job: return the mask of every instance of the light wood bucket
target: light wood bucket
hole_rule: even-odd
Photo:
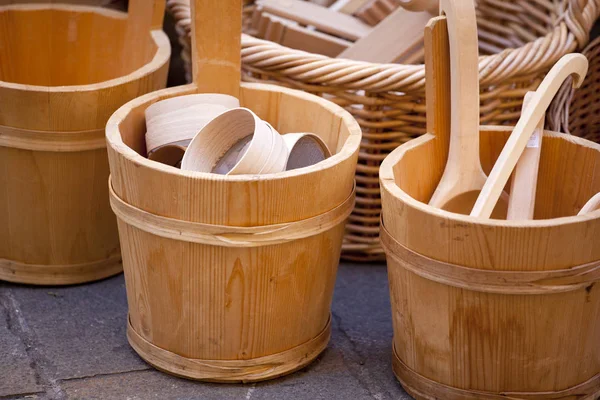
[[[240,84],[240,58],[241,0],[195,0],[201,12],[194,15],[196,46],[195,83],[142,96],[119,109],[107,123],[107,137],[111,176],[111,203],[118,220],[129,309],[128,340],[137,353],[156,368],[186,378],[219,382],[259,381],[284,375],[307,365],[328,345],[331,328],[330,309],[346,220],[354,205],[354,176],[361,136],[359,125],[346,110],[321,98],[294,90],[263,84]],[[223,93],[239,97],[242,106],[250,109],[280,132],[315,132],[335,154],[317,165],[285,172],[263,175],[222,175],[182,170],[146,159],[144,110],[159,100],[194,93]]]
[[[0,228],[0,279],[14,282],[45,285],[82,283],[111,276],[122,270],[116,222],[109,205],[106,183],[109,172],[104,131],[106,121],[117,108],[136,96],[165,87],[171,45],[161,29],[164,0],[130,0],[130,14],[95,7],[58,4],[27,4],[0,6],[1,47],[0,69]]]
[[[382,242],[386,248],[394,328],[393,371],[407,391],[417,399],[467,400],[472,399],[597,399],[600,394],[600,285],[596,284],[600,278],[600,211],[581,216],[575,216],[587,200],[600,190],[600,146],[582,139],[545,131],[542,149],[534,220],[518,221],[480,219],[439,210],[427,205],[443,173],[447,150],[429,133],[398,148],[387,157],[381,166],[380,179],[383,197]],[[481,127],[481,160],[486,174],[490,171],[511,132],[511,127]]]

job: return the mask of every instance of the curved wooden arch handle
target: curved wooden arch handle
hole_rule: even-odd
[[[527,142],[562,84],[569,76],[573,76],[573,86],[576,88],[580,86],[587,72],[588,66],[587,58],[581,54],[566,54],[553,66],[531,98],[528,105],[524,110],[511,135],[506,143],[481,191],[470,215],[479,218],[489,218],[500,196],[502,191],[526,146]]]
[[[153,50],[150,44],[149,32],[162,29],[163,18],[165,10],[165,0],[129,0],[128,13],[124,39],[125,43],[122,52],[121,58],[126,66],[125,70],[134,70],[147,63],[149,58]]]
[[[242,0],[191,0],[192,38],[192,59],[193,81],[200,93],[220,93],[239,97],[239,91],[241,76],[241,44],[242,22]]]

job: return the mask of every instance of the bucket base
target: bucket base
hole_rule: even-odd
[[[309,364],[326,348],[331,336],[331,317],[322,332],[311,340],[284,352],[247,360],[204,360],[187,358],[156,346],[139,335],[128,320],[127,336],[130,344],[137,353],[147,362],[157,369],[176,376],[200,381],[229,383],[236,382],[254,382],[272,379],[294,372]]]
[[[600,398],[600,373],[581,384],[561,391],[547,392],[504,392],[498,393],[482,391],[461,389],[445,385],[431,380],[419,374],[404,364],[397,355],[396,350],[394,345],[393,354],[393,370],[396,377],[408,394],[418,400],[430,400],[434,399],[455,400],[498,400],[502,399],[527,400],[569,400],[577,398],[583,400],[594,400]]]
[[[38,285],[68,285],[85,283],[102,279],[121,273],[123,269],[121,255],[117,254],[104,260],[81,264],[63,265],[42,265],[26,264],[4,259],[0,259],[0,280],[16,283]]]

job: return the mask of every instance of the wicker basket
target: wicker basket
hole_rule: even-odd
[[[551,130],[568,133],[600,143],[600,37],[590,43],[583,52],[587,57],[590,63],[587,76],[581,88],[574,91],[569,81],[565,83],[556,97],[549,110],[547,122]]]
[[[124,0],[74,0],[60,1],[60,2],[52,0],[0,0],[0,5],[25,4],[34,3],[38,4],[51,3],[65,3],[77,5],[83,5],[98,6],[121,10],[126,10],[127,8]]]
[[[242,41],[243,80],[275,83],[320,95],[344,107],[353,114],[364,131],[356,174],[357,191],[356,206],[348,222],[343,251],[343,258],[360,261],[379,260],[385,257],[379,242],[379,227],[381,203],[378,175],[379,167],[385,156],[401,144],[425,132],[425,104],[424,65],[375,64],[331,58],[291,49],[243,34]],[[546,71],[563,55],[585,46],[589,39],[588,33],[600,10],[600,0],[514,0],[508,1],[478,0],[478,13],[480,53],[494,55],[481,57],[479,66],[481,87],[481,123],[487,125],[514,125],[519,116],[524,94],[536,88]],[[190,50],[189,40],[190,26],[189,0],[168,0],[168,8],[175,18],[183,49],[182,55],[189,68]],[[248,1],[246,15],[250,15],[253,5]]]

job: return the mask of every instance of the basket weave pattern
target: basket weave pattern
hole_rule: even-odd
[[[379,226],[381,206],[378,172],[381,162],[396,147],[426,131],[425,102],[425,71],[423,65],[377,64],[326,57],[288,48],[243,34],[242,46],[243,80],[272,83],[299,89],[322,96],[342,106],[352,113],[363,129],[363,137],[356,174],[356,206],[348,222],[343,252],[343,258],[360,261],[381,260],[385,257],[379,242]],[[585,46],[589,39],[588,33],[600,12],[600,0],[476,0],[481,55],[479,65],[481,97],[481,124],[490,125],[514,124],[520,115],[523,95],[528,91],[536,89],[547,70],[563,55]],[[189,0],[168,0],[167,7],[177,20],[177,28],[183,48],[182,55],[187,65],[189,81],[190,40],[190,15]],[[252,1],[247,1],[244,19],[248,22],[253,8]]]
[[[589,44],[583,52],[590,62],[588,73],[582,86],[576,90],[572,88],[570,81],[565,83],[552,104],[548,114],[548,122],[550,129],[561,132],[568,133],[600,143],[600,37]]]

